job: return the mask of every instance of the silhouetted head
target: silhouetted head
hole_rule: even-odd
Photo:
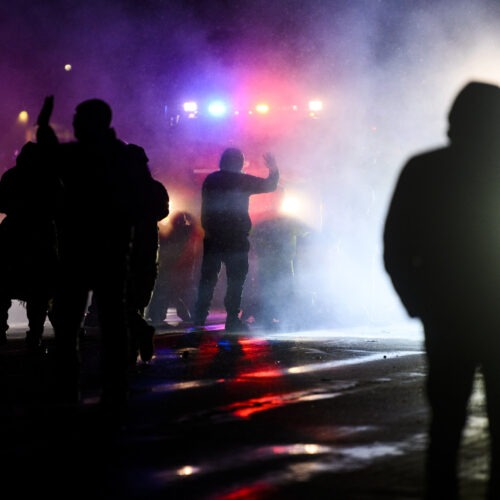
[[[219,166],[220,170],[230,171],[235,172],[241,172],[245,161],[243,153],[239,149],[235,148],[227,148],[222,154],[220,159]]]
[[[73,120],[74,136],[81,141],[94,140],[105,136],[109,130],[112,118],[112,111],[109,105],[105,102],[99,99],[92,99],[81,102],[77,107]]]
[[[492,138],[495,143],[500,141],[500,87],[495,85],[481,82],[469,82],[458,94],[451,108],[449,115],[449,126],[448,135],[452,143],[478,141],[482,143],[491,143]]]
[[[171,220],[172,228],[175,233],[188,233],[194,230],[194,225],[192,217],[189,213],[185,212],[178,212],[173,215]]]
[[[192,217],[188,212],[178,212],[173,216],[172,223],[175,227],[179,227],[190,226],[193,224]]]
[[[25,144],[20,151],[16,158],[16,166],[29,167],[34,165],[39,168],[38,164],[41,158],[40,154],[40,150],[39,145],[30,141]]]

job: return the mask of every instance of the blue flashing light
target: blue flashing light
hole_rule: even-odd
[[[219,117],[224,116],[227,112],[227,106],[224,102],[220,101],[214,101],[208,105],[208,113],[215,117]]]

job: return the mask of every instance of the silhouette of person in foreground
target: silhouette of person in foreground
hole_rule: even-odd
[[[155,328],[146,321],[145,314],[146,309],[151,299],[159,271],[159,235],[158,222],[169,215],[169,197],[167,191],[161,182],[153,179],[150,191],[150,204],[138,218],[134,226],[130,260],[130,275],[128,283],[128,319],[131,336],[131,345],[130,360],[134,364],[139,356],[144,363],[152,359],[154,352],[154,340]]]
[[[130,329],[130,365],[135,365],[139,355],[143,362],[148,362],[152,359],[154,352],[154,340],[155,328],[146,321],[145,314],[146,308],[151,299],[158,275],[159,237],[158,222],[169,215],[169,195],[163,184],[157,180],[153,180],[151,210],[144,213],[134,227],[129,266],[130,275],[128,283],[128,325]],[[96,303],[92,295],[80,334],[85,336],[85,327],[99,327],[99,317]]]
[[[147,308],[146,315],[153,324],[161,324],[165,319],[170,306],[175,307],[177,315],[183,322],[190,322],[192,309],[196,292],[195,279],[195,271],[199,253],[200,239],[200,231],[192,215],[187,212],[177,212],[169,216],[165,232],[160,230],[159,259],[159,266],[158,275],[150,302]]]
[[[250,247],[248,236],[251,228],[251,220],[249,214],[249,199],[251,195],[273,192],[277,188],[279,172],[274,156],[268,153],[264,155],[265,164],[269,171],[268,178],[263,178],[243,173],[244,155],[238,148],[228,148],[222,153],[219,164],[219,170],[208,175],[204,181],[202,191],[201,223],[205,232],[203,244],[203,254],[200,279],[194,317],[194,325],[203,326],[209,313],[209,309],[222,264],[226,265],[227,287],[224,300],[224,304],[227,314],[225,324],[226,332],[244,331],[249,328],[239,317],[243,289],[249,266],[248,255]]]
[[[56,178],[49,175],[38,145],[29,141],[21,150],[16,160],[16,165],[5,172],[0,181],[0,212],[7,214],[0,226],[0,343],[5,343],[8,327],[8,312],[12,304],[12,299],[16,299],[25,303],[29,329],[26,334],[26,345],[31,348],[40,348],[45,323],[54,289],[57,260],[56,234],[54,220],[61,193],[61,187]]]
[[[72,401],[78,398],[80,366],[78,340],[90,290],[97,307],[101,337],[102,388],[101,406],[109,416],[121,416],[127,405],[128,393],[128,375],[131,346],[129,333],[130,311],[138,306],[131,298],[135,292],[131,269],[136,236],[141,233],[144,219],[149,220],[150,214],[165,211],[164,203],[157,207],[157,186],[149,170],[147,156],[141,147],[120,141],[111,127],[112,111],[107,103],[99,99],[85,100],[77,106],[73,121],[76,142],[59,144],[49,124],[53,103],[52,98],[47,98],[40,116],[37,137],[54,164],[56,174],[64,186],[63,205],[56,218],[60,262],[58,280],[53,303],[53,321],[56,348],[57,374],[61,396]]]
[[[411,158],[401,172],[388,212],[384,230],[384,263],[396,290],[409,315],[423,321],[428,367],[426,390],[431,412],[426,470],[427,478],[427,499],[456,499],[459,495],[457,472],[461,438],[466,422],[468,404],[476,372],[482,372],[485,387],[491,442],[491,459],[488,498],[500,498],[500,166],[500,88],[486,83],[470,82],[458,93],[449,113],[449,145]]]

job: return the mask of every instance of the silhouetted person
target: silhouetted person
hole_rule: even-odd
[[[290,217],[275,213],[258,224],[252,229],[251,241],[257,256],[257,271],[259,296],[255,319],[264,328],[273,330],[284,329],[295,329],[298,325],[298,303],[296,295],[295,274],[295,261],[297,249],[297,238],[306,232],[304,227],[297,221]]]
[[[138,214],[133,233],[130,261],[130,276],[128,284],[128,318],[131,336],[131,361],[135,362],[139,354],[142,361],[147,362],[152,359],[154,352],[154,344],[153,340],[155,328],[146,322],[145,311],[147,306],[151,299],[157,278],[158,278],[159,238],[158,222],[169,215],[169,197],[166,189],[160,181],[153,180],[150,192],[150,198],[145,210]]]
[[[203,326],[209,313],[209,309],[222,264],[226,264],[227,288],[224,300],[224,305],[227,313],[225,327],[227,331],[236,331],[248,329],[239,317],[242,293],[249,266],[248,257],[250,246],[248,238],[251,227],[251,220],[249,214],[249,199],[251,195],[273,192],[277,188],[279,172],[275,159],[271,154],[264,154],[265,165],[269,170],[268,178],[261,178],[243,173],[244,154],[236,148],[228,148],[222,153],[219,164],[219,170],[208,175],[203,183],[202,192],[201,224],[205,232],[203,244],[203,255],[200,280],[195,310],[194,324]]]
[[[141,233],[143,220],[162,208],[154,206],[156,186],[148,167],[148,160],[142,148],[119,140],[111,127],[112,111],[108,104],[98,99],[91,99],[78,104],[72,124],[77,142],[58,144],[48,124],[52,103],[47,99],[44,107],[50,110],[40,115],[46,118],[39,121],[38,140],[46,146],[55,162],[56,172],[64,187],[63,206],[56,219],[60,257],[60,272],[53,305],[53,321],[60,382],[64,393],[77,396],[79,369],[78,336],[83,320],[90,290],[97,307],[102,344],[101,356],[102,368],[102,407],[115,415],[126,408],[130,351],[129,327],[131,302],[131,265],[137,233]]]
[[[500,206],[500,87],[472,81],[459,93],[449,113],[449,145],[411,158],[401,172],[386,219],[384,234],[384,258],[386,268],[409,316],[421,319],[424,327],[428,365],[427,394],[431,412],[427,466],[427,498],[453,499],[458,497],[457,469],[460,443],[467,416],[467,408],[476,372],[480,370],[484,379],[491,440],[491,460],[489,498],[500,498]]]
[[[186,212],[177,212],[169,217],[165,231],[160,231],[159,258],[159,266],[158,275],[150,302],[148,306],[146,315],[153,324],[161,323],[165,320],[169,307],[174,307],[179,318],[186,323],[192,320],[191,316],[195,295],[195,271],[199,253],[200,239],[200,232],[192,215]]]
[[[158,274],[159,237],[158,222],[169,215],[169,198],[166,188],[158,181],[154,180],[151,195],[150,210],[144,213],[134,228],[129,266],[130,276],[128,284],[128,319],[131,340],[130,353],[131,365],[135,364],[139,355],[144,363],[152,359],[154,352],[154,340],[155,328],[147,323],[145,316],[145,311],[153,293]],[[99,327],[99,318],[96,304],[93,295],[84,320],[82,331],[84,336],[86,327]]]
[[[25,303],[29,329],[26,335],[26,342],[29,347],[40,347],[50,300],[53,296],[57,261],[56,235],[54,221],[55,214],[60,196],[60,185],[55,177],[49,175],[38,145],[31,141],[23,146],[16,160],[16,165],[5,172],[0,179],[0,212],[7,214],[0,226],[0,343],[5,343],[8,327],[8,312],[12,304],[11,300],[16,299]]]

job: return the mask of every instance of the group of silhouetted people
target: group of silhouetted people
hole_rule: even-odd
[[[15,164],[0,180],[0,211],[7,215],[0,225],[0,342],[6,342],[7,313],[13,298],[25,302],[29,324],[28,345],[39,346],[47,316],[54,327],[56,354],[56,384],[60,397],[77,400],[80,364],[78,342],[90,292],[102,338],[102,407],[115,419],[127,406],[129,364],[140,356],[146,361],[152,358],[154,327],[145,320],[163,321],[169,306],[175,307],[180,318],[201,328],[205,325],[222,265],[226,268],[227,286],[224,299],[226,332],[242,332],[248,328],[241,318],[242,293],[249,267],[250,231],[249,200],[251,195],[273,192],[278,187],[279,171],[273,155],[263,155],[269,173],[265,179],[244,173],[245,157],[239,149],[229,148],[222,153],[218,170],[208,175],[202,186],[201,224],[204,233],[200,274],[194,303],[184,297],[183,289],[195,287],[192,255],[178,281],[168,280],[196,228],[190,214],[177,213],[161,247],[157,223],[169,214],[169,196],[164,185],[152,177],[143,148],[119,140],[111,126],[112,113],[108,104],[96,98],[78,104],[73,121],[75,141],[61,144],[49,124],[54,99],[48,97],[38,119],[37,142],[24,145]],[[458,466],[459,449],[476,372],[483,375],[491,441],[491,465],[488,498],[500,497],[500,87],[473,81],[461,90],[449,111],[449,145],[411,158],[401,172],[388,211],[384,229],[384,264],[409,315],[423,321],[428,367],[426,389],[431,412],[426,470],[426,497],[434,499],[455,499],[459,497]],[[259,251],[268,264],[261,269],[265,283],[272,269],[288,280],[293,244],[274,249],[261,241]],[[263,313],[270,323],[283,306],[282,289],[270,288]],[[259,233],[264,242],[278,227],[270,223]]]
[[[101,405],[106,415],[117,419],[127,407],[129,369],[139,356],[146,362],[153,357],[155,329],[150,318],[161,321],[170,305],[175,305],[181,318],[189,322],[194,307],[193,323],[204,326],[222,262],[226,263],[228,280],[225,304],[227,312],[226,330],[233,331],[244,329],[244,325],[239,318],[242,290],[248,270],[248,236],[250,231],[249,196],[275,190],[279,176],[274,158],[269,154],[264,157],[271,174],[265,179],[243,173],[244,158],[240,150],[230,148],[223,152],[219,172],[209,175],[203,187],[202,224],[205,233],[199,292],[196,304],[186,304],[181,288],[187,285],[187,274],[180,275],[180,282],[174,279],[174,260],[179,271],[179,259],[195,228],[193,219],[186,213],[174,215],[170,240],[161,245],[158,223],[169,215],[169,196],[166,187],[151,175],[145,151],[141,147],[121,141],[111,127],[112,110],[106,102],[99,99],[89,99],[77,105],[73,120],[75,141],[62,144],[49,124],[55,99],[47,97],[37,120],[37,141],[26,144],[17,158],[16,165],[5,172],[0,181],[0,211],[6,215],[0,226],[0,342],[7,341],[8,313],[12,299],[25,302],[29,325],[26,340],[29,347],[40,347],[45,321],[49,318],[54,329],[55,353],[54,394],[60,401],[77,402],[79,397],[80,364],[79,343],[89,301],[101,335],[102,388]]]
[[[54,98],[48,97],[38,118],[37,141],[26,144],[19,155],[15,166],[3,175],[0,184],[0,209],[7,215],[0,226],[2,279],[0,292],[2,312],[2,341],[6,340],[8,308],[12,299],[25,301],[29,325],[26,339],[29,346],[39,346],[45,321],[48,315],[53,326],[55,339],[55,370],[53,380],[54,397],[59,401],[76,402],[79,397],[80,362],[78,341],[90,291],[96,306],[102,341],[102,385],[101,406],[111,416],[117,416],[126,408],[128,393],[128,375],[130,358],[135,353],[149,360],[153,353],[153,329],[145,320],[142,313],[148,302],[156,278],[157,222],[168,215],[168,194],[164,186],[152,177],[148,167],[148,160],[142,148],[119,140],[111,127],[112,111],[108,104],[98,99],[87,100],[77,106],[73,121],[75,142],[61,144],[49,124]]]

